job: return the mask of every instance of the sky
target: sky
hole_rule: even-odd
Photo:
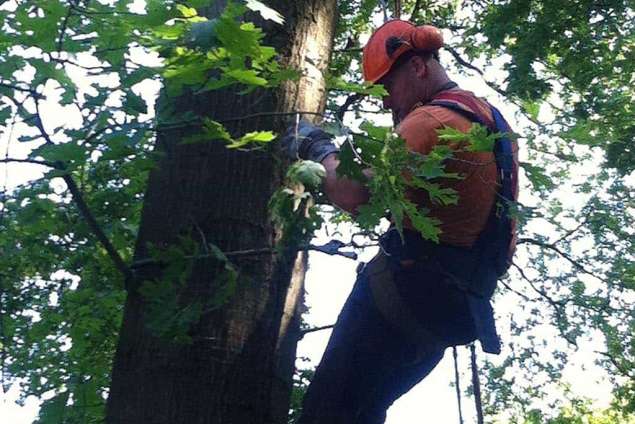
[[[454,366],[450,349],[444,359],[425,380],[396,402],[388,412],[387,424],[411,424],[429,422],[445,424],[458,422],[456,393],[451,384],[454,380]],[[306,302],[311,311],[304,317],[310,326],[328,325],[334,323],[340,310],[354,283],[357,263],[348,259],[311,252],[306,282]],[[8,393],[0,393],[0,423],[21,424],[32,423],[37,414],[38,404],[37,399],[29,398],[24,406],[14,404],[19,393],[15,385]],[[516,109],[507,104],[477,76],[452,75],[453,79],[463,88],[471,90],[489,100],[500,109],[513,126],[522,126],[526,123],[516,121]],[[330,329],[305,335],[298,347],[298,356],[308,358],[307,362],[298,362],[301,367],[315,366],[319,361],[330,334]],[[11,188],[41,175],[43,169],[39,166],[20,164],[0,165],[0,185]],[[61,109],[56,104],[55,96],[51,94],[49,101],[43,110],[47,128],[52,128],[64,123],[73,123],[73,115],[69,109]],[[35,144],[15,142],[21,130],[17,127],[11,134],[4,132],[0,139],[0,153],[4,155],[9,147],[9,157],[24,157]],[[601,372],[592,369],[582,372],[582,363],[589,360],[583,356],[574,357],[566,374],[568,379],[574,382],[584,379],[590,381],[600,378]],[[603,384],[578,385],[579,390],[584,394],[605,403],[608,396],[608,386]],[[467,348],[459,348],[459,361],[462,372],[461,384],[464,389],[469,383],[469,356]],[[474,399],[463,397],[463,409],[466,423],[474,422]],[[158,86],[152,84],[136,88],[151,105]],[[516,300],[505,298],[495,306],[503,315],[513,311]],[[370,248],[361,254],[360,260],[367,261],[376,253]],[[502,72],[488,74],[488,78],[501,81],[505,76]],[[504,335],[508,324],[503,320],[498,321],[499,332]],[[323,233],[319,233],[314,242],[320,244],[329,240]],[[522,203],[531,203],[532,199],[525,193],[521,194]],[[390,115],[386,115],[377,123],[386,124]],[[442,54],[442,60],[451,62],[449,54]],[[501,66],[506,58],[501,58],[497,66]]]

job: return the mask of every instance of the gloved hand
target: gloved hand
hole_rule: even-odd
[[[289,127],[286,132],[281,141],[283,149],[291,159],[303,159],[320,163],[327,155],[340,151],[332,142],[332,135],[313,125],[306,121],[301,120],[298,125],[296,134],[296,124]]]

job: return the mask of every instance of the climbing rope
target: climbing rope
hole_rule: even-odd
[[[471,357],[472,379],[473,388],[477,415],[477,424],[483,424],[483,414],[481,394],[477,363],[476,360],[476,351],[475,344],[470,344]]]
[[[460,387],[460,380],[458,363],[458,359],[457,350],[456,346],[453,346],[454,370],[455,368],[455,383],[457,398],[459,418],[459,423],[464,424],[463,416],[462,411],[462,407]]]

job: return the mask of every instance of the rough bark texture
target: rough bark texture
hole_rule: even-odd
[[[232,258],[240,273],[238,288],[228,302],[203,314],[188,332],[192,342],[185,344],[158,337],[148,328],[149,303],[137,290],[142,282],[164,278],[165,269],[157,264],[138,269],[130,286],[113,372],[107,415],[108,423],[198,423],[249,424],[285,422],[297,339],[306,257],[291,249],[283,255],[265,254]],[[180,145],[179,140],[188,133],[181,130],[159,134],[157,149],[163,156],[156,171],[151,176],[147,190],[136,252],[137,260],[149,257],[148,246],[165,247],[178,243],[181,237],[191,237],[202,245],[211,242],[225,252],[273,247],[279,236],[269,219],[267,206],[270,196],[280,183],[286,164],[270,151],[247,152],[228,150],[219,142]],[[289,63],[303,71],[301,81],[286,84],[281,90],[240,95],[230,91],[216,92],[170,100],[177,109],[190,109],[220,121],[255,113],[299,110],[322,111],[325,103],[324,71],[331,53],[336,7],[336,0],[276,0],[269,4],[286,15],[285,27],[262,23],[268,34],[268,44],[276,46]],[[224,284],[222,268],[212,258],[193,261],[191,272],[184,283],[168,282],[177,286],[179,303],[184,307],[195,302],[205,303],[215,297]],[[234,135],[261,129],[282,129],[282,121],[262,117],[258,119],[234,120],[227,126]]]

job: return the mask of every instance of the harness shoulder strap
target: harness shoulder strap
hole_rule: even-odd
[[[494,148],[494,153],[501,186],[498,191],[499,203],[493,209],[487,224],[477,243],[486,243],[491,246],[495,246],[495,260],[498,276],[503,275],[510,266],[510,251],[514,230],[514,225],[510,215],[510,203],[516,200],[514,192],[515,183],[514,176],[514,159],[512,142],[509,136],[511,129],[498,109],[493,106],[489,105],[493,120],[493,124],[489,119],[474,112],[453,95],[452,101],[442,98],[434,100],[426,105],[439,106],[452,110],[469,120],[480,124],[486,127],[490,133],[502,133],[501,137],[497,139]]]

